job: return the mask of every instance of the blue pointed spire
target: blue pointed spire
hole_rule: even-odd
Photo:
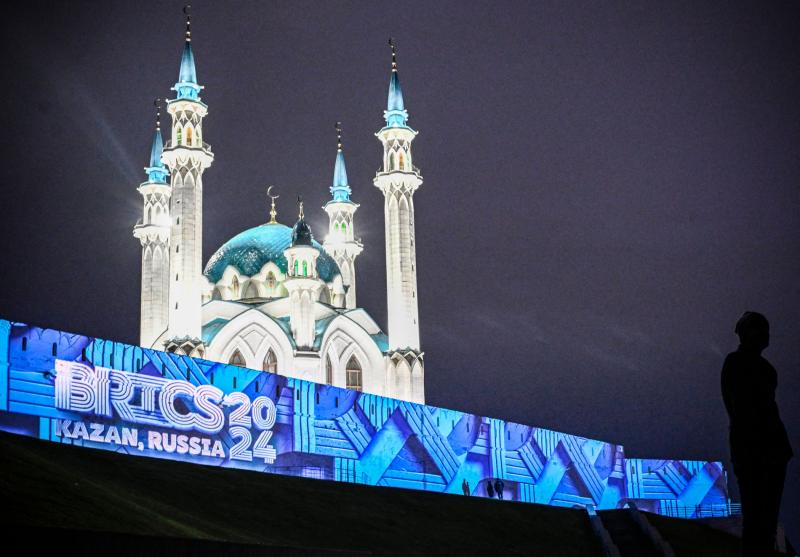
[[[342,133],[341,122],[336,122],[337,140],[337,149],[332,186],[330,190],[333,196],[333,201],[340,202],[349,202],[351,190],[349,186],[348,182],[342,145]]]
[[[154,132],[149,161],[149,166],[145,168],[148,178],[148,182],[166,184],[166,179],[168,172],[166,167],[161,160],[163,149],[163,140],[160,128],[160,103],[161,99],[156,99],[154,103],[157,109],[156,118],[156,128]]]
[[[404,107],[403,97],[397,68],[396,53],[396,48],[392,39],[390,37],[389,45],[392,51],[392,69],[389,87],[387,109],[384,113],[384,117],[388,127],[407,127],[408,114]]]
[[[191,44],[191,17],[189,13],[189,6],[187,5],[183,10],[186,15],[186,26],[185,43],[182,55],[178,82],[172,88],[177,94],[177,99],[199,100],[199,93],[202,88],[197,82],[195,62]]]

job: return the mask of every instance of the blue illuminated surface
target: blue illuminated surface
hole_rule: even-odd
[[[199,93],[202,88],[197,82],[195,62],[191,42],[186,41],[184,45],[184,49],[182,53],[179,76],[178,82],[172,88],[177,94],[178,99],[199,100]]]
[[[339,150],[336,157],[335,163],[333,180],[331,190],[334,201],[345,202],[351,201],[350,200],[349,196],[351,192],[348,182],[343,151]]]
[[[278,266],[282,273],[287,274],[287,261],[283,252],[292,244],[292,228],[279,223],[268,223],[247,230],[235,236],[216,251],[207,264],[203,274],[214,284],[222,278],[226,266],[232,265],[241,273],[248,276],[256,275],[266,263],[272,261]],[[316,264],[319,276],[326,282],[332,281],[340,272],[337,264],[322,248],[318,242],[312,240],[312,245],[320,251]]]
[[[725,513],[728,500],[726,474],[720,462],[627,458],[621,445],[454,410],[417,404],[90,337],[0,320],[0,429],[57,442],[187,462],[374,485],[460,494],[465,479],[473,495],[484,496],[487,479],[502,478],[505,484],[504,499],[571,507],[593,505],[600,509],[616,508],[633,499],[640,509],[666,514],[681,508],[684,515],[702,506],[717,505],[717,515]]]
[[[166,184],[166,178],[169,173],[161,158],[163,151],[163,141],[160,129],[157,129],[154,133],[149,161],[149,165],[145,170],[148,176],[148,181],[152,183],[159,183]]]

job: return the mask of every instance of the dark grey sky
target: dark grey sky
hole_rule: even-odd
[[[800,194],[799,7],[796,3],[659,2],[645,3],[548,2],[252,3],[194,1],[193,37],[198,74],[210,112],[203,131],[217,158],[205,177],[205,257],[239,231],[267,221],[266,184],[280,188],[279,220],[291,225],[297,212],[290,199],[302,192],[313,229],[322,237],[335,148],[334,120],[343,120],[349,179],[359,208],[356,229],[366,247],[358,262],[359,302],[384,326],[386,315],[382,194],[370,183],[380,162],[380,145],[372,134],[381,127],[389,75],[388,35],[394,35],[410,124],[419,130],[414,155],[426,181],[415,196],[421,335],[426,357],[427,402],[622,443],[630,456],[727,459],[727,421],[720,395],[719,374],[725,354],[736,347],[733,324],[747,308],[764,312],[772,323],[772,344],[765,354],[779,373],[778,402],[796,452],[800,455]],[[28,3],[2,17],[2,156],[0,198],[3,263],[0,316],[128,342],[138,339],[140,247],[130,231],[142,212],[139,193],[152,130],[152,98],[166,95],[177,77],[183,27],[180,2]],[[796,541],[800,537],[800,467],[797,457],[790,466],[783,515]]]

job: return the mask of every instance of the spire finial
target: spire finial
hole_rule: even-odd
[[[303,201],[302,196],[298,195],[299,213],[299,219],[304,219],[303,205]]]
[[[337,121],[335,125],[335,127],[337,134],[337,151],[340,152],[342,151],[342,123],[338,121]]]
[[[276,217],[277,213],[275,200],[280,197],[277,195],[272,195],[271,190],[275,187],[271,185],[267,189],[267,195],[271,201],[270,219],[269,224],[276,224],[277,222]]]
[[[154,99],[154,105],[156,109],[156,130],[160,132],[160,109],[162,98],[158,97]]]
[[[191,42],[191,16],[190,12],[191,6],[190,4],[186,4],[183,9],[183,13],[185,14],[186,18],[186,30],[185,37],[186,42]]]
[[[391,49],[392,53],[392,72],[397,72],[396,48],[396,46],[392,38],[390,36],[388,43]]]

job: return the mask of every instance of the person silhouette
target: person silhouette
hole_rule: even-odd
[[[769,346],[769,325],[765,315],[749,311],[740,318],[735,327],[740,343],[737,350],[727,355],[721,373],[722,396],[729,419],[730,457],[739,486],[742,509],[742,553],[744,557],[773,555],[779,511],[787,465],[793,454],[784,425],[780,419],[775,397],[777,382],[777,371],[760,353]]]

